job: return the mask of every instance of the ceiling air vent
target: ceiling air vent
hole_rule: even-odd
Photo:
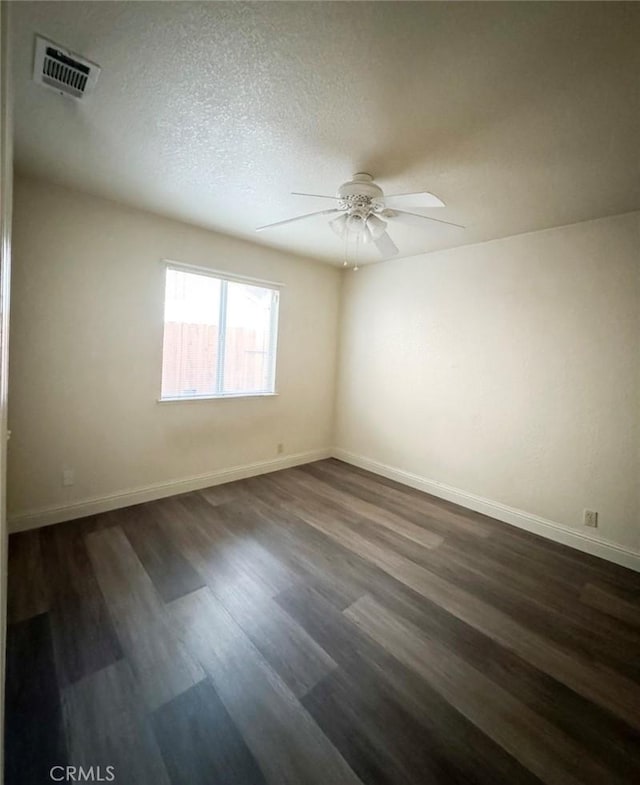
[[[34,71],[33,77],[35,82],[54,90],[60,94],[70,96],[76,99],[81,99],[94,88],[101,70],[99,66],[82,57],[77,55],[42,37],[36,36]]]

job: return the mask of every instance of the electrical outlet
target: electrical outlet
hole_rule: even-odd
[[[67,486],[72,486],[74,483],[74,469],[64,469],[62,475],[62,485],[66,487]]]
[[[278,443],[277,446],[277,454],[282,454],[284,451],[284,444],[282,443]]]
[[[584,512],[583,521],[585,526],[596,528],[598,525],[598,513],[595,511],[585,509]]]

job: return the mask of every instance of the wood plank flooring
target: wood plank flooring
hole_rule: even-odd
[[[640,575],[559,545],[340,462],[328,460],[10,537],[6,763],[6,785],[46,785],[52,765],[104,773],[112,765],[117,785],[537,785],[628,785],[640,781]]]

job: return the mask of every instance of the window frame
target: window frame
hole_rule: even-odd
[[[162,371],[164,356],[164,314],[162,319],[163,333],[160,369],[160,395],[157,399],[157,403],[173,403],[212,400],[275,397],[279,395],[276,387],[277,375],[277,355],[279,322],[280,294],[285,285],[281,283],[237,274],[207,267],[161,259],[164,284],[163,315],[166,304],[166,283],[168,270],[202,275],[214,278],[221,282],[218,319],[219,325],[216,382],[221,388],[223,384],[223,373],[225,353],[227,302],[227,283],[238,283],[270,289],[275,292],[275,306],[271,311],[269,355],[270,359],[269,378],[269,390],[252,392],[248,391],[226,393],[219,389],[214,393],[189,396],[162,396]]]

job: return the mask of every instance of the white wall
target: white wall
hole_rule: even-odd
[[[10,382],[9,513],[16,527],[43,521],[40,513],[32,520],[27,516],[34,511],[51,510],[160,483],[166,483],[227,468],[276,458],[277,443],[283,443],[286,456],[330,448],[332,434],[337,320],[340,274],[335,268],[291,256],[38,181],[18,177],[15,190],[13,301]],[[285,283],[281,296],[277,381],[278,397],[159,403],[164,287],[163,257]],[[61,473],[66,466],[75,468],[75,486],[62,488]]]
[[[524,511],[576,530],[633,549],[640,548],[640,253],[640,214],[634,213],[366,267],[346,277],[343,298],[337,402],[337,445],[350,453]],[[599,529],[585,529],[581,521],[584,507],[599,511]]]

